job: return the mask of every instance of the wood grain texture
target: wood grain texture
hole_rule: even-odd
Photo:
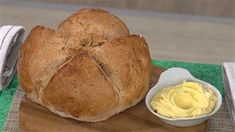
[[[234,0],[34,0],[32,1],[47,2],[63,3],[70,4],[75,4],[87,6],[95,6],[108,7],[126,9],[130,9],[147,10],[165,12],[177,13],[186,14],[201,15],[214,16],[231,17],[235,17],[234,8]]]
[[[107,120],[99,122],[93,123],[80,122],[75,120],[63,118],[51,112],[47,109],[41,106],[31,102],[29,99],[25,98],[22,102],[20,107],[19,116],[19,124],[22,132],[58,132],[62,131],[69,132],[86,132],[84,131],[95,132],[100,131],[105,132],[116,131],[121,132],[125,131],[146,132],[185,132],[202,132],[207,130],[208,126],[207,121],[203,123],[196,126],[190,127],[176,127],[166,124],[159,119],[148,111],[145,105],[144,100],[140,103],[135,106],[116,115]],[[151,86],[153,86],[157,81],[161,72],[165,71],[158,67],[152,67]]]
[[[121,18],[127,25],[131,33],[134,33],[143,35],[147,41],[149,46],[152,59],[165,60],[172,60],[190,62],[209,63],[220,64],[226,61],[235,61],[235,18],[214,17],[183,15],[176,14],[134,10],[103,8],[111,13]],[[26,29],[26,36],[32,28],[37,25],[42,25],[56,29],[59,23],[78,10],[85,7],[77,5],[52,3],[42,3],[30,0],[25,1],[23,0],[1,0],[0,5],[0,25],[6,25],[10,24],[17,25],[23,25]]]

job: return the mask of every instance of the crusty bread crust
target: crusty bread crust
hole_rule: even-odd
[[[36,26],[30,33],[20,50],[20,56],[18,66],[18,74],[21,85],[27,96],[35,102],[49,109],[53,112],[59,115],[67,118],[71,118],[82,121],[92,122],[104,120],[140,102],[144,97],[149,87],[150,65],[150,57],[148,45],[142,36],[134,35],[130,35],[128,29],[124,23],[118,18],[101,9],[83,9],[72,15],[63,22],[60,25],[56,31],[42,26]]]

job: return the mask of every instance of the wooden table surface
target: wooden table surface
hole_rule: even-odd
[[[235,19],[233,18],[214,17],[198,16],[185,15],[173,14],[134,10],[125,10],[105,8],[110,12],[120,17],[127,25],[132,33],[141,34],[146,38],[149,44],[152,58],[157,59],[177,60],[180,61],[192,62],[211,63],[220,64],[225,61],[235,61]],[[27,33],[36,25],[43,25],[55,28],[59,25],[60,22],[74,12],[83,7],[76,5],[48,3],[43,3],[27,0],[0,0],[0,25],[12,24],[17,25],[22,25],[26,27]]]
[[[20,103],[19,114],[19,124],[21,132],[32,132],[30,131],[39,132],[59,132],[57,131],[66,132],[108,132],[207,132],[209,127],[208,126],[208,120],[202,123],[195,126],[185,127],[176,127],[165,123],[155,116],[149,112],[145,104],[144,99],[136,105],[108,119],[103,121],[93,123],[81,122],[64,118],[52,113],[47,109],[30,101],[30,100],[26,98]],[[157,82],[161,73],[165,70],[161,68],[153,65],[152,66],[151,71],[150,84],[150,88],[154,86]]]

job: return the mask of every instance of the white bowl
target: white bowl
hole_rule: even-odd
[[[180,68],[170,68],[162,73],[160,76],[159,80],[155,86],[149,90],[145,99],[145,102],[147,107],[150,112],[158,117],[163,121],[171,125],[184,127],[187,126],[193,126],[199,124],[203,122],[218,111],[220,107],[222,102],[222,98],[220,93],[215,87],[208,83],[198,79],[192,76],[186,69]],[[157,113],[152,109],[151,104],[150,104],[152,99],[158,91],[165,87],[179,84],[183,82],[183,80],[190,81],[198,82],[198,83],[202,84],[203,87],[207,87],[214,91],[214,92],[217,96],[217,102],[215,107],[213,111],[210,113],[209,114],[196,117],[188,118],[179,118],[175,119],[163,116]]]

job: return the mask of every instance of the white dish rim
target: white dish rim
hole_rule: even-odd
[[[218,111],[222,104],[222,97],[220,93],[217,88],[210,84],[206,82],[196,78],[187,70],[182,68],[176,67],[172,67],[174,68],[170,68],[162,73],[159,78],[159,80],[148,92],[145,99],[145,103],[149,111],[153,114],[160,118],[170,121],[181,121],[194,120],[198,119],[205,118],[209,117],[216,113]],[[154,95],[160,90],[164,88],[158,88],[160,89],[156,91],[154,90],[157,88],[159,81],[161,81],[162,77],[166,73],[170,71],[171,72],[173,70],[181,70],[187,74],[191,78],[186,79],[186,81],[192,81],[197,82],[203,85],[207,85],[207,88],[210,88],[217,96],[217,103],[214,109],[211,113],[208,114],[195,117],[179,118],[174,118],[166,117],[162,115],[159,114],[152,109],[150,102],[152,99],[152,96],[150,97],[150,95],[154,91],[155,94]],[[178,84],[180,84],[179,82]],[[177,85],[176,83],[175,85]],[[170,86],[169,84],[168,86]]]

